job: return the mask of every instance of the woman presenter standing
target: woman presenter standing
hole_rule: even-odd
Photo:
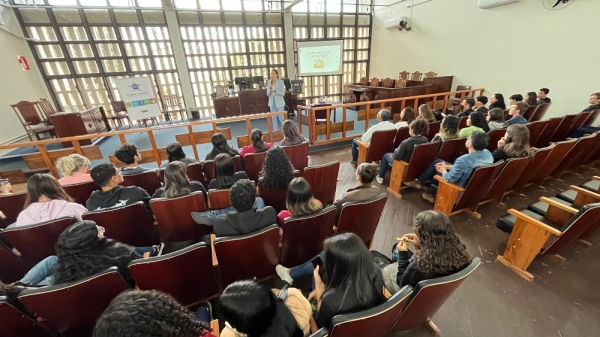
[[[269,98],[269,102],[268,104],[271,112],[277,112],[284,111],[285,103],[284,99],[285,91],[285,85],[283,80],[279,79],[279,71],[276,69],[272,69],[270,74],[270,78],[267,82],[267,88],[266,92]],[[273,118],[273,129],[278,131],[279,127],[279,123],[283,123],[283,115],[278,116]]]

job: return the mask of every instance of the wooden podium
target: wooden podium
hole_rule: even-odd
[[[85,111],[77,112],[59,112],[49,116],[51,123],[54,125],[56,133],[59,138],[99,133],[112,130],[111,129],[103,107],[99,106]],[[93,144],[91,140],[81,140],[79,142],[81,146]],[[64,142],[62,147],[71,147],[73,143],[69,142]]]

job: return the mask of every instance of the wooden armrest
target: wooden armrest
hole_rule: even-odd
[[[577,214],[578,210],[574,208],[546,197],[541,197],[539,200],[543,202],[548,204],[550,207],[554,207],[561,210],[572,214]]]
[[[392,295],[387,289],[387,287],[386,289],[384,285],[383,289],[383,293],[386,299],[389,299]]]
[[[557,236],[561,236],[562,232],[552,227],[521,212],[515,209],[510,209],[509,208],[508,213],[514,216],[518,219],[524,220],[528,225],[531,225],[539,228],[553,235]]]
[[[592,179],[598,181],[600,181],[600,176],[592,176]]]
[[[219,325],[219,321],[216,319],[215,319],[210,322],[210,328],[212,329],[211,333],[216,337],[220,337]]]
[[[600,201],[600,194],[596,193],[578,186],[572,185],[570,185],[569,188],[576,191],[577,192],[589,197],[596,199],[595,200],[591,202],[596,202]]]
[[[408,167],[409,163],[401,160],[393,160],[392,165],[392,169],[390,177],[390,184],[387,190],[392,193],[399,198],[401,198],[400,189],[401,189],[404,176],[405,169]]]
[[[150,252],[146,252],[143,254],[143,258],[149,258],[150,256]]]
[[[440,211],[448,216],[452,214],[456,200],[459,194],[465,189],[455,184],[447,182],[442,176],[435,175],[434,178],[439,181],[438,188],[436,198],[434,205],[434,210]]]
[[[211,233],[210,240],[212,255],[212,259],[213,267],[218,267],[218,262],[214,245],[216,239],[216,235]]]
[[[434,179],[435,179],[439,181],[439,182],[452,188],[453,189],[457,190],[459,192],[465,191],[463,190],[465,189],[455,184],[450,183],[445,180],[442,176],[436,175],[435,174]]]
[[[362,163],[366,162],[367,154],[369,147],[370,146],[366,144],[360,140],[357,140],[358,148],[358,164],[362,164]]]

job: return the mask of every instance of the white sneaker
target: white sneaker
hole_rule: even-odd
[[[286,282],[291,285],[292,285],[293,281],[294,281],[289,274],[289,268],[287,268],[279,264],[276,267],[276,272],[280,278],[282,280]]]
[[[384,180],[385,179],[378,176],[376,176],[376,180],[379,184],[383,184]]]

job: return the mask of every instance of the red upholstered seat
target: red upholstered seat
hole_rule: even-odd
[[[161,187],[161,183],[159,179],[159,174],[158,170],[151,170],[143,173],[132,175],[123,175],[124,180],[121,186],[137,186],[142,188],[146,190],[148,194],[153,195],[157,189]]]
[[[377,227],[387,200],[387,194],[381,194],[369,200],[348,202],[344,203],[340,212],[337,224],[337,230],[336,234],[351,232],[357,234],[369,249],[371,247],[375,232]]]
[[[304,172],[304,177],[311,186],[313,194],[316,199],[321,201],[323,205],[332,204],[335,198],[336,193],[337,181],[340,163],[337,160],[326,164],[315,166],[307,167]]]
[[[93,191],[101,189],[92,181],[77,184],[67,185],[62,186],[65,191],[75,202],[85,206],[86,203]]]
[[[161,237],[161,241],[166,242],[179,242],[199,239],[203,236],[212,232],[212,227],[198,224],[194,222],[191,216],[191,212],[203,212],[208,210],[207,205],[202,192],[195,192],[189,195],[181,197],[168,199],[164,198],[154,199],[150,200],[150,206],[153,212],[157,222],[157,226]]]

